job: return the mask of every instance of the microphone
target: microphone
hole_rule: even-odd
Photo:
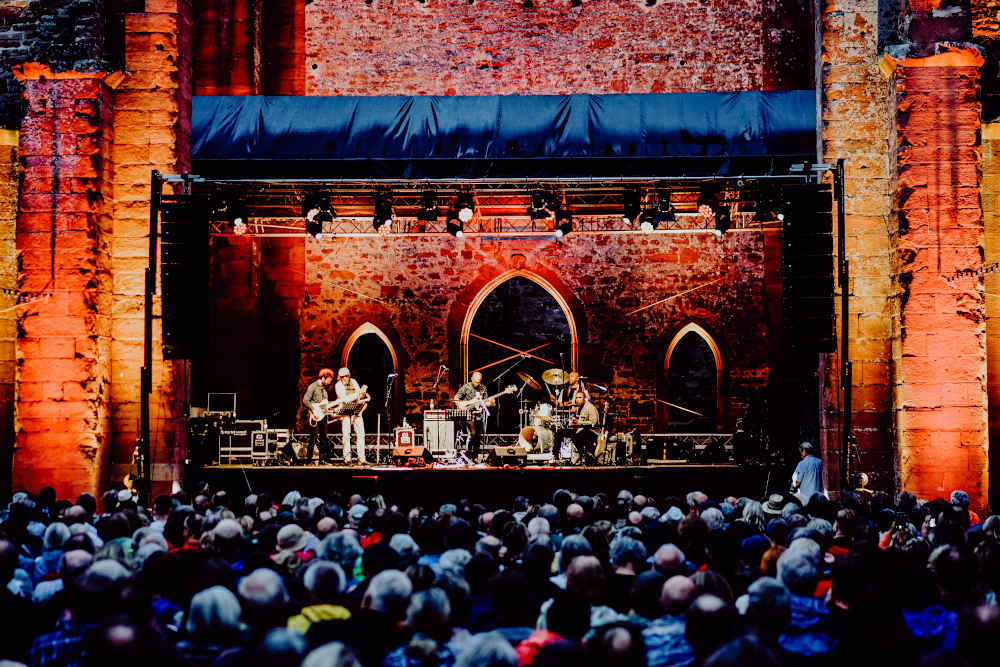
[[[392,373],[387,375],[387,378],[394,378],[398,376],[398,374],[396,373]]]

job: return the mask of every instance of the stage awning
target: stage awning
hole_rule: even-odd
[[[630,95],[355,97],[194,97],[192,113],[192,171],[206,178],[407,180],[668,177],[784,173],[791,164],[816,161],[815,91],[810,90]]]

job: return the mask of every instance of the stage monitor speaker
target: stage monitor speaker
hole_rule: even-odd
[[[429,450],[422,446],[398,446],[393,449],[391,457],[394,465],[398,466],[413,467],[422,466],[433,462],[433,456]]]
[[[209,265],[209,232],[208,217],[203,206],[189,199],[165,202],[160,206],[160,288],[162,308],[162,349],[164,359],[189,359],[197,357],[203,350],[202,341],[206,339],[205,323],[209,321],[208,290],[206,286],[210,284]]]
[[[524,447],[512,446],[500,446],[493,449],[490,454],[490,464],[496,466],[524,466],[527,461],[527,451]]]

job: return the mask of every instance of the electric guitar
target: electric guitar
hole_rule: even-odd
[[[361,409],[359,412],[364,410],[370,399],[367,395],[367,385],[362,385],[358,394],[358,398],[348,401],[340,399],[321,401],[311,404],[310,409],[309,420],[310,426],[314,426],[325,417],[335,417],[340,416],[340,412],[347,406],[353,404],[361,404]]]
[[[457,408],[461,410],[478,407],[481,405],[488,405],[493,402],[499,397],[504,395],[513,393],[517,391],[516,385],[508,385],[504,390],[493,395],[484,398],[479,396],[466,400],[456,400],[455,403]]]

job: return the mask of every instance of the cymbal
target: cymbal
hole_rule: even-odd
[[[542,380],[549,385],[557,386],[562,385],[567,383],[569,374],[562,370],[557,368],[553,368],[542,372]]]
[[[517,371],[517,375],[525,384],[533,389],[538,390],[542,389],[541,385],[529,374],[525,372],[521,371]]]

